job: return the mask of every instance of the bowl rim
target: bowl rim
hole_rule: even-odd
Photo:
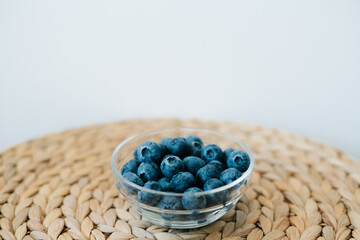
[[[180,197],[187,196],[199,196],[211,194],[221,192],[231,188],[242,182],[250,176],[253,170],[254,166],[254,159],[253,154],[249,147],[244,143],[237,138],[229,134],[228,134],[213,130],[204,128],[174,127],[176,128],[168,128],[146,131],[140,132],[127,138],[118,145],[113,152],[111,158],[111,165],[113,172],[118,176],[120,180],[133,187],[141,191],[157,194],[165,196],[176,196]],[[186,193],[164,192],[146,188],[138,185],[126,179],[122,175],[115,166],[116,156],[123,146],[135,138],[152,134],[160,133],[170,131],[199,131],[201,132],[210,133],[230,139],[242,146],[246,151],[249,156],[250,160],[250,164],[248,168],[242,175],[242,176],[233,182],[225,185],[221,187],[210,190],[200,192],[190,193]]]

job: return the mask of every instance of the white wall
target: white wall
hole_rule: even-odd
[[[0,150],[46,133],[96,123],[143,117],[185,117],[253,122],[284,129],[319,140],[343,149],[360,159],[360,13],[360,1],[355,0],[341,1],[314,0],[291,1],[213,1],[164,1],[75,1],[71,0],[53,1],[0,1]]]

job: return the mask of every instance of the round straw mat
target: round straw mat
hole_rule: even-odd
[[[265,239],[360,239],[360,166],[343,152],[323,144],[285,132],[260,126],[236,123],[189,120],[158,119],[156,120],[140,120],[85,127],[47,136],[15,146],[0,154],[0,239],[146,239]],[[255,165],[251,186],[238,204],[223,217],[211,225],[196,229],[186,230],[170,229],[154,225],[142,218],[117,191],[113,181],[110,164],[110,158],[113,150],[125,138],[142,131],[176,126],[209,128],[234,135],[243,141],[254,151]]]

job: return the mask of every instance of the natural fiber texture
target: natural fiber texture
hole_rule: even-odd
[[[317,142],[285,132],[253,125],[223,122],[186,121],[170,119],[166,120],[131,121],[81,128],[47,136],[12,147],[0,155],[0,239],[98,239],[167,239],[171,240],[184,239],[225,239],[229,240],[246,239],[347,239],[351,238],[360,239],[360,166],[341,151]],[[197,127],[213,129],[234,135],[243,141],[253,150],[255,158],[255,168],[252,179],[252,185],[237,205],[221,219],[210,225],[198,229],[188,230],[170,229],[154,225],[143,219],[117,191],[111,174],[110,157],[116,145],[129,136],[145,130],[164,128],[176,126]]]

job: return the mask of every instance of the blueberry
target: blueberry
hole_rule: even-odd
[[[235,168],[241,172],[245,172],[248,168],[250,164],[250,159],[247,153],[243,151],[235,151],[231,153],[227,159],[227,166],[230,168]]]
[[[190,156],[183,159],[183,162],[187,171],[193,174],[197,174],[195,173],[201,168],[205,166],[206,164],[204,160],[198,157],[192,156]]]
[[[154,206],[160,200],[161,196],[161,195],[144,191],[140,191],[138,194],[138,201],[145,204]],[[160,184],[154,181],[150,181],[145,183],[144,188],[150,189],[158,191],[162,191],[161,190]]]
[[[161,171],[166,178],[170,179],[176,174],[185,170],[185,167],[183,161],[178,157],[174,155],[166,155],[163,159],[160,166]]]
[[[168,143],[171,139],[172,138],[166,137],[164,138],[160,141],[159,145],[161,148],[163,152],[163,155],[169,154],[168,153],[167,145]]]
[[[228,184],[234,181],[242,176],[242,173],[236,169],[234,168],[229,168],[225,170],[220,174],[220,179],[224,184]]]
[[[126,179],[131,182],[136,184],[140,186],[143,186],[144,184],[144,183],[135,173],[129,172],[127,172],[122,176]]]
[[[168,142],[172,139],[168,137],[166,137],[164,138],[160,141],[160,144],[162,144],[166,146],[167,146]]]
[[[225,164],[228,157],[230,154],[231,153],[236,150],[232,148],[228,148],[224,150],[223,153],[223,157],[224,161],[223,161]]]
[[[169,210],[183,210],[182,202],[181,201],[181,197],[171,196],[163,196],[159,203],[157,205],[158,208]],[[177,216],[172,213],[164,212],[162,212],[161,215],[163,219],[168,220],[174,220]]]
[[[137,148],[137,156],[140,161],[140,162],[151,163],[151,162],[158,163],[160,162],[163,156],[163,151],[161,147],[156,142],[148,141],[144,143]]]
[[[188,188],[193,187],[196,185],[196,181],[194,176],[191,173],[187,172],[180,172],[173,176],[170,182],[170,185],[173,191],[176,192],[183,192]]]
[[[202,151],[201,154],[201,158],[203,159],[207,162],[209,162],[213,160],[222,160],[223,158],[223,153],[220,147],[214,144],[210,144],[206,146],[205,146]]]
[[[200,157],[201,156],[201,152],[203,148],[203,143],[201,139],[197,136],[193,135],[189,135],[186,139],[189,145],[189,155],[192,156]]]
[[[191,141],[193,142],[189,142],[189,150],[188,154],[191,156],[201,157],[201,153],[203,148],[203,144],[197,141]]]
[[[218,171],[222,172],[225,168],[223,163],[217,160],[213,160],[211,161],[206,165],[212,165],[216,167]]]
[[[196,141],[202,144],[203,144],[203,143],[200,137],[199,137],[195,135],[190,135],[186,137],[186,140],[189,142]]]
[[[196,175],[197,180],[202,184],[203,184],[207,181],[212,178],[218,178],[221,172],[219,172],[217,168],[215,166],[211,165],[207,165],[199,169]]]
[[[161,188],[161,190],[167,192],[171,191],[170,182],[164,177],[165,178],[161,178],[158,182],[160,184]]]
[[[139,160],[139,156],[138,153],[140,146],[135,149],[133,154],[135,159]]]
[[[225,204],[228,194],[226,190],[225,191],[221,191],[216,193],[206,194],[207,202],[208,207],[220,204],[222,203]],[[223,182],[218,179],[214,178],[210,178],[204,185],[204,191],[206,191],[218,188],[224,186]]]
[[[144,185],[144,182],[135,174],[131,172],[126,172],[123,176],[124,178],[133,183],[137,185],[142,186]],[[131,195],[136,194],[138,190],[134,187],[124,182],[124,187],[126,190],[127,194]],[[122,186],[120,184],[116,186],[119,188]]]
[[[164,156],[169,153],[168,152],[167,146],[161,143],[158,144],[162,152],[162,155]]]
[[[161,173],[159,167],[154,163],[141,163],[139,167],[138,168],[137,174],[144,182],[151,181],[156,181],[161,177]]]
[[[193,196],[186,196],[186,195],[182,197],[182,203],[183,207],[187,210],[200,209],[202,209],[206,207],[206,199],[205,195]],[[188,189],[183,193],[191,193],[202,192],[204,191],[199,188],[195,187],[193,187]]]
[[[205,183],[203,188],[205,191],[214,189],[224,186],[224,183],[218,179],[216,178],[212,178],[208,180]]]
[[[182,204],[181,197],[171,196],[163,196],[159,203],[158,203],[157,207],[162,208],[160,209],[175,210],[182,210],[184,209]]]
[[[137,172],[138,167],[140,164],[139,160],[135,159],[133,159],[131,160],[124,164],[124,165],[121,170],[121,174],[123,175],[124,174],[127,172],[131,172],[136,174]]]
[[[188,155],[189,147],[188,143],[185,138],[181,137],[176,137],[178,138],[173,138],[168,142],[167,146],[169,153],[179,156],[181,158],[182,158]]]

